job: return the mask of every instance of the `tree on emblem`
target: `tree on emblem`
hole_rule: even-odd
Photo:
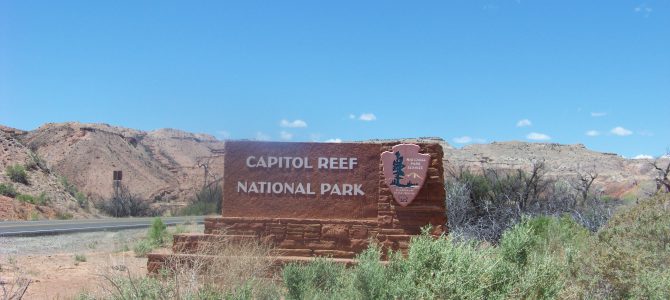
[[[391,183],[391,185],[399,187],[413,187],[417,185],[417,184],[411,182],[411,179],[407,184],[402,184],[401,181],[405,175],[404,170],[405,167],[404,162],[404,158],[399,151],[396,151],[395,154],[396,159],[393,162],[393,170],[394,178]]]

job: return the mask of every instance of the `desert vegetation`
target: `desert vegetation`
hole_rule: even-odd
[[[465,169],[451,170],[446,184],[447,194],[446,202],[450,234],[455,237],[468,240],[482,240],[496,243],[505,231],[519,222],[523,217],[534,216],[560,216],[569,215],[578,223],[593,232],[597,231],[623,202],[614,198],[606,198],[593,189],[593,182],[598,176],[595,167],[575,172],[573,176],[559,179],[546,177],[546,166],[542,160],[533,163],[529,172],[518,170],[503,171],[490,168],[483,168],[477,172]]]
[[[126,272],[111,271],[100,274],[102,279],[98,292],[82,292],[77,299],[279,299],[283,293],[277,279],[270,276],[274,263],[270,247],[255,240],[235,241],[222,237],[216,237],[198,245],[193,251],[194,255],[167,258],[166,267],[158,275],[149,277],[132,275]],[[163,245],[169,244],[174,233],[164,228],[158,220],[148,232],[146,241],[154,245],[163,241]],[[181,231],[178,227],[175,232]]]
[[[283,275],[287,298],[292,299],[504,299],[512,298],[531,299],[629,298],[640,299],[667,299],[670,295],[670,279],[668,269],[670,254],[667,249],[670,245],[670,196],[666,194],[656,196],[617,214],[595,234],[567,215],[562,217],[544,216],[525,218],[504,232],[496,245],[463,240],[456,237],[434,238],[426,234],[414,238],[406,256],[396,253],[391,254],[387,264],[380,262],[380,250],[374,245],[358,256],[358,264],[350,269],[323,259],[304,265],[290,265],[284,268]]]
[[[6,167],[5,173],[6,175],[12,182],[24,184],[29,184],[28,177],[26,170],[24,166],[19,164],[14,164],[16,165],[10,165]]]
[[[206,185],[196,194],[194,200],[179,213],[182,215],[200,215],[217,214],[221,212],[221,207],[223,196],[222,188],[218,182],[214,182],[214,183]]]
[[[123,185],[119,185],[119,187],[115,189],[114,193],[109,199],[103,199],[96,203],[96,207],[101,211],[108,215],[115,217],[146,216],[151,216],[160,215],[160,212],[150,209],[149,202],[131,193],[128,188]]]
[[[458,236],[434,237],[427,232],[413,238],[407,253],[390,252],[386,261],[381,260],[383,250],[374,243],[357,257],[357,264],[349,267],[324,258],[307,263],[288,264],[277,271],[274,266],[270,248],[256,241],[231,241],[224,238],[214,239],[200,245],[196,251],[200,256],[172,257],[157,277],[132,276],[123,272],[104,274],[100,292],[80,294],[80,299],[357,299],[619,299],[667,299],[670,295],[670,251],[670,194],[658,194],[629,207],[622,208],[595,232],[582,225],[570,213],[559,216],[525,216],[505,230],[495,243]],[[163,234],[148,234],[149,239],[159,240]]]

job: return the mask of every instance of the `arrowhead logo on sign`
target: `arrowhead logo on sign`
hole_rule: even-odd
[[[419,154],[420,146],[413,144],[400,144],[393,147],[391,152],[383,152],[381,156],[385,181],[389,187],[397,203],[404,207],[410,204],[418,194],[425,180],[430,160],[430,154]]]

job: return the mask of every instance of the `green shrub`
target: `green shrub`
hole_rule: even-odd
[[[83,254],[75,254],[74,258],[75,262],[86,262],[87,260],[86,256]]]
[[[16,199],[20,201],[37,205],[45,205],[49,200],[48,196],[43,192],[38,196],[36,197],[31,195],[25,194],[21,194],[17,195],[15,199]]]
[[[77,202],[78,206],[83,209],[88,209],[89,205],[89,202],[87,196],[83,193],[78,191],[77,187],[73,184],[69,182],[67,178],[63,176],[60,176],[59,179],[62,186],[65,191],[69,194],[74,197]]]
[[[648,298],[643,296],[663,295],[656,292],[669,285],[663,285],[662,278],[668,278],[670,266],[670,194],[659,194],[615,215],[604,228],[600,230],[594,238],[593,245],[591,249],[579,258],[580,267],[577,271],[576,280],[580,290],[587,291],[586,297],[603,298]],[[670,290],[665,289],[666,296]]]
[[[638,276],[636,284],[632,286],[631,295],[632,298],[641,299],[670,299],[670,270],[666,269],[667,270],[661,270],[643,271],[643,273]]]
[[[35,203],[33,204],[40,205],[46,205],[50,200],[46,194],[47,193],[42,192],[37,198],[36,196]]]
[[[28,152],[29,159],[25,166],[27,169],[32,170],[41,170],[47,173],[51,172],[47,166],[46,160],[45,162],[36,152],[30,151]]]
[[[76,192],[74,196],[76,200],[79,207],[84,209],[88,209],[89,208],[89,204],[88,197],[84,194],[80,192]]]
[[[339,298],[337,291],[341,291],[341,285],[345,269],[343,265],[324,258],[318,258],[314,261],[307,264],[290,264],[284,267],[282,274],[288,292],[287,299],[318,299],[322,298],[326,299]]]
[[[381,259],[381,250],[377,244],[371,242],[369,248],[357,256],[358,263],[357,268],[354,269],[354,287],[363,299],[387,299],[393,295],[391,288],[386,285],[389,281],[385,268],[380,261]]]
[[[15,165],[7,166],[5,172],[8,178],[12,181],[17,183],[28,184],[28,180],[27,175],[25,168],[22,165],[16,164]]]
[[[162,219],[157,217],[153,219],[152,224],[148,231],[147,237],[152,244],[156,247],[162,246],[165,242],[168,234],[166,225],[163,223]]]
[[[73,218],[73,214],[68,212],[58,211],[56,214],[56,218],[60,220],[69,220]]]
[[[150,208],[148,202],[137,196],[132,194],[126,187],[122,185],[117,189],[112,197],[98,202],[96,206],[105,213],[113,217],[145,216],[153,216],[160,215],[160,212]]]
[[[13,198],[17,196],[17,192],[13,185],[10,183],[6,184],[2,183],[1,185],[0,183],[0,195],[1,195]]]
[[[112,282],[114,287],[110,299],[173,299],[176,292],[174,286],[165,285],[158,278],[150,277],[133,277],[129,278],[125,277],[116,277],[108,279]]]
[[[16,196],[16,199],[22,202],[31,203],[31,204],[35,203],[35,197],[31,196],[33,195],[24,194],[20,194]]]
[[[323,259],[304,265],[289,265],[284,268],[283,275],[288,299],[332,298],[339,299],[492,299],[513,298],[530,299],[571,298],[569,294],[564,292],[573,273],[578,267],[575,257],[589,248],[590,233],[570,218],[541,217],[524,219],[521,223],[505,232],[498,246],[484,246],[474,242],[462,241],[444,237],[436,238],[428,234],[428,230],[412,239],[406,257],[400,253],[390,253],[388,263],[384,265],[380,262],[381,250],[374,243],[357,257],[358,264],[348,269],[334,267]]]
[[[75,185],[71,184],[66,177],[60,175],[59,180],[63,188],[66,192],[72,196],[75,196],[78,191]]]
[[[195,200],[186,207],[179,213],[182,215],[196,215],[219,214],[221,213],[222,197],[223,192],[220,185],[216,184],[216,185],[209,186],[202,189],[196,194]]]
[[[147,254],[152,251],[154,247],[150,241],[146,240],[142,239],[144,240],[140,240],[134,245],[133,250],[137,258],[138,257],[146,257]]]

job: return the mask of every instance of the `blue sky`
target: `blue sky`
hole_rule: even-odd
[[[220,138],[253,138],[296,141],[439,136],[458,147],[471,143],[514,140],[587,145],[591,149],[628,156],[662,154],[670,144],[670,1],[518,1],[262,1],[158,1],[0,1],[0,124],[29,130],[47,122],[100,122],[146,130],[168,127],[215,135]]]

